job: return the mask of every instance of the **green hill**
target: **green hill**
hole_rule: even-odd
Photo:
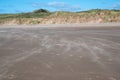
[[[0,14],[0,24],[58,24],[65,23],[63,24],[70,23],[94,23],[109,22],[120,22],[120,10],[107,10],[95,9],[86,11],[76,12],[68,12],[62,11],[52,12],[47,11],[49,10],[42,9],[38,9],[40,10],[34,10],[36,11],[26,13],[12,14]]]

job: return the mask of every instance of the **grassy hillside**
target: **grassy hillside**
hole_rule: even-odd
[[[55,12],[50,12],[46,10],[42,9],[38,9],[40,10],[36,10],[32,12],[27,13],[11,14],[0,14],[0,24],[55,24],[66,23],[64,24],[69,23],[94,23],[109,22],[120,22],[120,10],[104,10],[96,9],[87,11],[77,12],[65,12],[61,11]]]

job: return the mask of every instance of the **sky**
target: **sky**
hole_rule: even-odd
[[[30,12],[34,10],[41,9],[46,9],[50,11],[72,11],[74,12],[79,11],[83,11],[93,9],[119,9],[120,11],[120,0],[0,0],[0,14],[7,13],[17,13]]]

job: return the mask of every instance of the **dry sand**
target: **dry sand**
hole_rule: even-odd
[[[108,28],[91,28],[87,28],[73,27],[77,25],[71,25],[72,27],[69,26],[60,28],[53,25],[50,29],[49,27],[43,28],[42,28],[37,25],[36,27],[32,26],[32,27],[28,26],[30,28],[26,28],[27,26],[22,26],[20,29],[20,26],[5,26],[5,25],[0,27],[0,80],[120,80],[120,27],[118,26],[112,26],[109,24],[111,27],[104,25]],[[44,24],[43,27],[45,27]]]

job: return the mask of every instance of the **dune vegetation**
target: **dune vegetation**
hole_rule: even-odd
[[[47,10],[43,9],[38,9],[40,10],[34,10],[36,11],[26,13],[10,14],[0,14],[0,24],[16,25],[17,24],[62,24],[77,23],[97,23],[112,22],[120,22],[120,10],[107,10],[95,9],[86,11],[74,12],[69,12],[61,11],[51,12]]]

